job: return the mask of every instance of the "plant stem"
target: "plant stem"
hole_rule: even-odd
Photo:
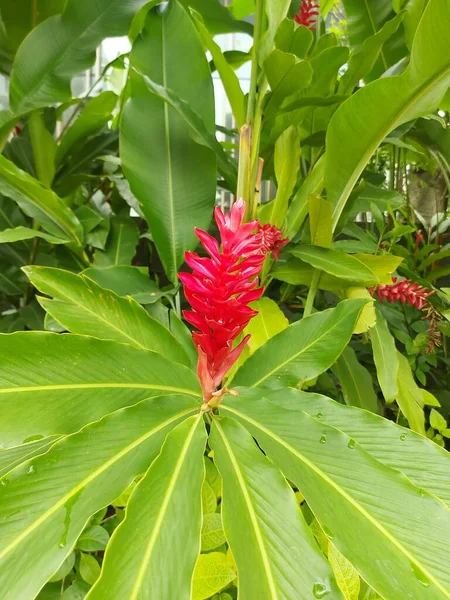
[[[305,305],[304,313],[302,318],[309,316],[312,312],[313,307],[316,294],[321,275],[321,271],[315,270],[312,278]]]
[[[248,99],[247,112],[247,124],[252,124],[254,116],[256,101],[258,74],[258,62],[259,44],[261,36],[264,11],[264,0],[256,0],[255,12],[254,39],[253,45],[251,73],[250,87]]]

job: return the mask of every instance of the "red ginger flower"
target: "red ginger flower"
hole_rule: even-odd
[[[264,290],[258,286],[258,276],[268,253],[272,251],[276,259],[288,239],[282,239],[280,229],[270,225],[261,226],[257,220],[244,224],[245,202],[240,200],[233,205],[229,214],[224,215],[219,208],[215,208],[215,217],[219,230],[222,248],[214,238],[204,231],[195,228],[195,233],[210,257],[202,257],[192,252],[185,252],[186,263],[192,268],[193,273],[178,273],[184,285],[185,295],[193,310],[183,311],[184,317],[197,329],[192,335],[199,355],[197,372],[203,392],[205,402],[209,402],[226,374],[239,357],[250,337],[248,334],[233,350],[233,343],[257,311],[251,309],[248,304],[260,298]]]
[[[409,304],[420,310],[429,305],[428,299],[427,298],[433,294],[434,290],[429,291],[424,287],[420,286],[419,284],[408,279],[397,282],[397,278],[393,278],[393,283],[388,285],[379,285],[373,288],[369,288],[370,293],[377,296],[381,302],[397,302],[399,301],[403,304]]]
[[[319,14],[319,3],[312,0],[301,0],[299,11],[295,16],[294,19],[298,24],[305,26],[312,30],[315,29],[317,22]]]

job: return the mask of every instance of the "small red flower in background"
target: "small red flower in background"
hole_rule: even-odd
[[[248,304],[260,298],[264,290],[258,286],[258,276],[268,253],[272,251],[276,259],[280,250],[289,240],[282,238],[280,229],[270,225],[261,226],[257,220],[244,224],[245,204],[241,199],[233,205],[229,214],[224,215],[219,208],[215,208],[215,219],[219,229],[222,246],[214,238],[204,231],[196,229],[195,233],[210,257],[202,257],[192,252],[185,252],[186,263],[192,268],[193,273],[178,273],[183,284],[185,295],[192,308],[188,311],[183,311],[184,317],[197,329],[192,335],[199,355],[197,372],[201,385],[205,402],[209,402],[214,396],[223,378],[239,357],[249,339],[249,334],[233,349],[233,343],[257,311],[251,309]]]
[[[434,294],[434,290],[429,291],[415,282],[414,283],[410,280],[403,280],[397,283],[397,278],[393,278],[393,283],[386,285],[379,285],[373,288],[369,288],[370,293],[377,296],[381,302],[397,302],[399,301],[403,304],[409,304],[420,310],[429,305],[428,297]]]
[[[319,15],[319,3],[312,0],[301,0],[299,11],[295,16],[294,19],[298,24],[305,26],[312,30],[315,29]]]
[[[421,231],[417,231],[415,234],[415,241],[416,251],[418,251],[423,242],[424,238],[423,234]]]

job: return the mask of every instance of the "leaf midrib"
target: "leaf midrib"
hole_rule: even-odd
[[[179,413],[168,419],[127,446],[104,463],[92,473],[86,477],[69,492],[61,498],[49,509],[30,525],[7,546],[0,552],[0,561],[11,551],[57,511],[84,489],[84,488],[117,462],[142,443],[172,423],[178,420],[184,416],[188,416],[195,413],[196,409],[188,409]]]
[[[271,568],[270,562],[261,532],[252,502],[246,487],[244,478],[232,449],[220,425],[219,421],[215,419],[214,423],[227,451],[245,502],[260,552],[263,565],[270,591],[272,600],[278,600],[278,595],[274,578]]]
[[[307,262],[307,260],[312,258],[322,262],[329,266],[331,272],[334,268],[334,273],[329,273],[334,276],[352,280],[355,281],[355,275],[351,266],[347,266],[346,262],[355,262],[359,263],[361,270],[367,272],[368,277],[362,281],[368,282],[374,279],[374,282],[379,281],[379,279],[373,271],[364,263],[354,256],[350,256],[342,252],[342,258],[345,262],[338,265],[339,268],[344,268],[345,273],[336,274],[336,263],[335,263],[327,257],[327,253],[320,254],[316,255],[313,251],[312,254],[308,254],[308,248],[298,248],[295,255],[292,251],[294,256]],[[332,253],[341,251],[330,249]],[[303,256],[298,256],[299,251]],[[319,269],[321,267],[314,267]]]
[[[199,398],[202,396],[200,394],[192,390],[175,387],[156,384],[130,383],[122,383],[106,382],[104,383],[88,383],[82,384],[78,383],[70,384],[49,384],[40,386],[36,385],[32,386],[21,386],[6,388],[0,388],[0,394],[11,393],[20,393],[25,392],[44,391],[89,389],[110,389],[114,388],[131,389],[151,389],[165,391],[170,391],[185,394]]]
[[[297,450],[273,432],[260,423],[245,414],[228,406],[222,404],[221,409],[229,412],[235,415],[254,426],[283,447],[302,462],[313,471],[340,494],[346,500],[381,533],[412,563],[439,589],[446,597],[450,599],[450,592],[444,588],[428,570],[388,531],[356,500],[351,496],[337,483],[332,479],[318,467]],[[301,412],[311,418],[306,412],[302,411]]]
[[[171,479],[159,511],[149,540],[131,592],[129,600],[137,600],[142,582],[144,578],[158,537],[171,500],[177,483],[192,440],[196,430],[203,417],[202,413],[199,413],[184,442],[179,456],[173,469]]]

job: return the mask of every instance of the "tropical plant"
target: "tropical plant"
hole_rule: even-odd
[[[176,600],[450,599],[450,483],[447,337],[450,333],[449,287],[439,289],[435,263],[448,257],[439,237],[445,234],[449,185],[447,118],[450,82],[450,15],[446,0],[343,0],[348,27],[336,37],[332,1],[236,0],[227,8],[217,0],[78,0],[20,3],[20,10],[1,0],[1,69],[10,84],[9,106],[0,113],[0,266],[0,584],[3,599]],[[72,97],[72,78],[93,65],[97,48],[105,37],[128,35],[133,49],[108,65],[84,98]],[[412,175],[428,171],[443,178],[443,202],[433,223],[414,209],[410,187]],[[236,129],[221,127],[218,141],[212,75],[216,70],[228,98]],[[221,51],[216,34],[239,32],[254,36],[251,53]],[[251,60],[250,91],[244,95],[235,69]],[[214,207],[217,191],[234,196],[228,211]],[[262,182],[271,182],[276,193],[262,193]]]

